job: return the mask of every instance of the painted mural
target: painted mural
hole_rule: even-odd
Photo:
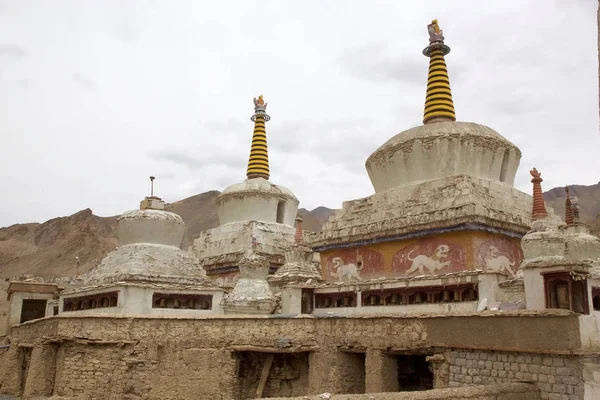
[[[422,239],[403,248],[394,255],[392,261],[392,274],[395,276],[437,275],[460,271],[467,269],[467,255],[465,249],[461,246],[446,240],[434,239]]]
[[[492,270],[500,272],[510,276],[514,277],[523,258],[522,251],[518,245],[508,240],[499,238],[486,241],[478,247],[476,263],[477,268],[485,270]]]
[[[359,248],[357,249],[346,249],[337,251],[328,257],[324,265],[324,279],[327,281],[336,281],[341,282],[356,281],[384,276],[384,259],[383,255],[376,251],[366,248]]]

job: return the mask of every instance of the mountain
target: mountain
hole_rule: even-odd
[[[303,208],[298,210],[298,214],[302,217],[303,221],[302,228],[307,231],[320,232],[324,224],[329,218],[336,210],[327,208],[328,207],[319,206],[313,210],[309,211]]]
[[[180,215],[186,224],[187,232],[182,245],[182,249],[186,249],[193,244],[193,240],[204,230],[217,227],[219,223],[216,205],[215,201],[220,192],[215,190],[203,193],[172,203],[165,205],[165,210]]]
[[[580,217],[581,221],[592,225],[597,219],[600,213],[600,183],[588,186],[580,185],[573,185],[569,187],[571,197],[575,196],[579,199]],[[547,204],[551,206],[557,215],[564,219],[566,192],[564,187],[556,187],[544,193],[544,198]]]

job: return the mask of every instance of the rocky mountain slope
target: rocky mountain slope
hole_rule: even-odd
[[[588,186],[580,185],[573,185],[569,187],[571,197],[575,196],[579,199],[580,215],[580,219],[584,222],[592,224],[597,219],[600,212],[600,182],[597,184]],[[556,213],[564,219],[566,192],[564,187],[558,187],[550,190],[544,194],[545,202],[554,209]]]

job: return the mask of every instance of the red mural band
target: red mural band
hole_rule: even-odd
[[[496,271],[512,277],[516,272],[523,257],[522,252],[519,245],[510,240],[499,238],[481,241],[475,239],[471,249],[466,249],[450,240],[436,239],[424,239],[406,246],[393,255],[392,260],[391,271],[386,274],[384,256],[376,250],[365,248],[340,250],[327,258],[324,270],[324,279],[328,281],[341,281],[364,280],[382,277],[407,277],[425,275],[440,275],[478,269]],[[473,259],[474,265],[468,265],[468,251],[472,251],[474,255]]]

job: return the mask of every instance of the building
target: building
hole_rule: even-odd
[[[423,52],[430,60],[423,124],[393,137],[368,158],[366,167],[376,192],[367,198],[345,202],[342,210],[331,218],[322,232],[304,241],[299,220],[294,224],[298,201],[288,190],[270,183],[265,123],[269,120],[262,96],[255,100],[255,130],[246,180],[225,190],[218,200],[220,226],[201,235],[189,253],[179,250],[184,227],[179,217],[162,211],[160,200],[152,196],[142,201],[142,210],[123,214],[119,229],[121,244],[78,289],[43,295],[59,301],[58,314],[15,323],[0,352],[0,393],[29,397],[60,396],[64,398],[237,399],[273,397],[320,398],[366,393],[375,399],[555,399],[588,400],[600,398],[600,242],[578,220],[568,197],[565,223],[547,211],[541,193],[542,173],[532,168],[533,197],[514,189],[513,183],[520,157],[519,149],[492,129],[479,124],[456,121],[445,56],[450,52],[436,19],[428,26],[429,44]],[[38,289],[14,283],[11,300],[25,308],[24,298]],[[211,307],[187,306],[183,296],[212,296]],[[320,253],[320,270],[312,263]]]

